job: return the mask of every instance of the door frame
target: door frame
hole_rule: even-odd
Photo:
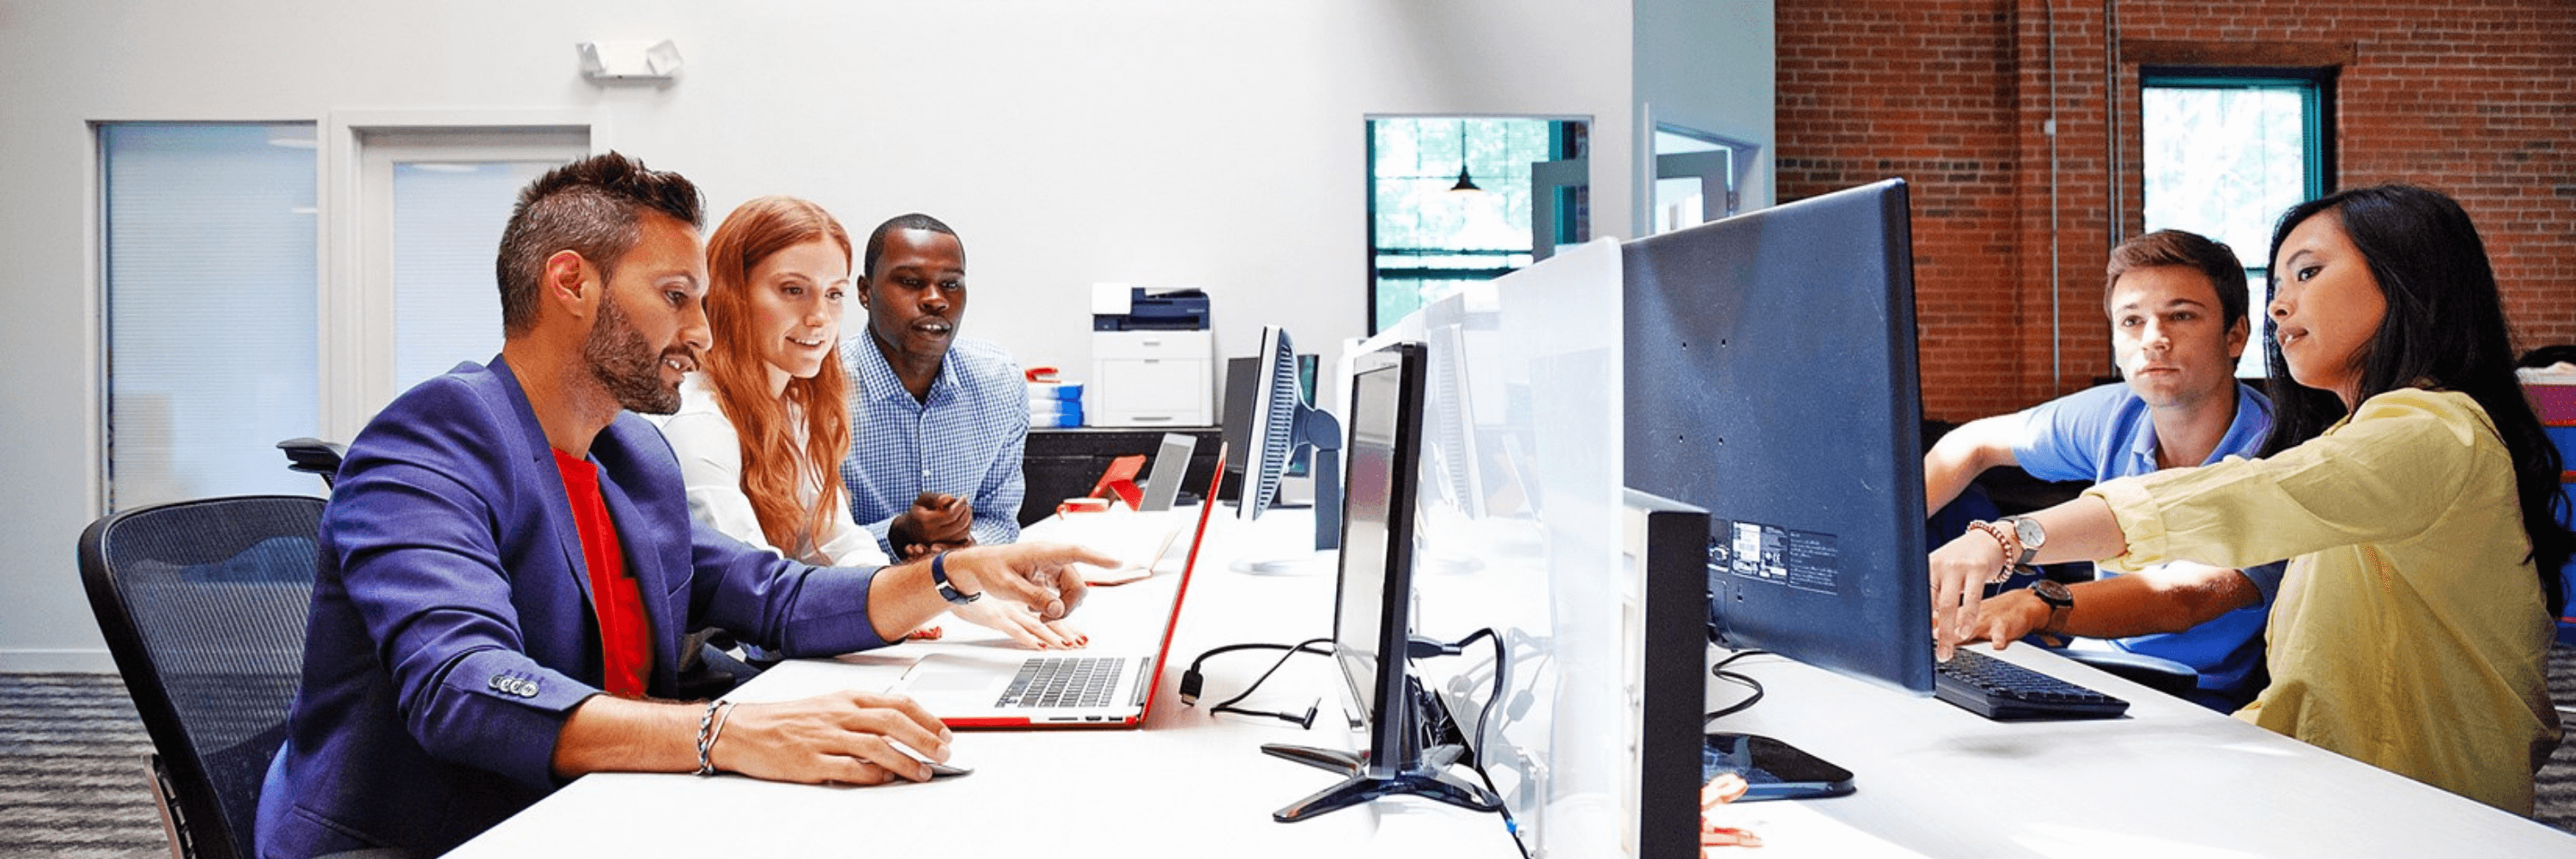
[[[390,398],[392,296],[390,290],[390,208],[376,203],[390,186],[370,177],[370,165],[390,166],[387,158],[370,158],[371,149],[393,156],[435,149],[465,158],[528,152],[529,146],[491,143],[494,138],[586,134],[588,154],[607,152],[610,139],[604,112],[585,108],[553,109],[415,110],[333,110],[319,134],[321,180],[320,219],[324,226],[317,298],[320,427],[325,439],[345,441],[354,437],[374,411]]]

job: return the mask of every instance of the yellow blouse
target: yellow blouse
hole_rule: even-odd
[[[2533,805],[2533,777],[2561,732],[2546,686],[2545,658],[2554,630],[2532,562],[2507,451],[2476,401],[2461,393],[2402,389],[2369,398],[2353,415],[2308,442],[2264,460],[2235,460],[2108,482],[2087,491],[2109,503],[2127,539],[2128,553],[2105,564],[2124,570],[2182,558],[2232,568],[2291,558],[2267,631],[2270,685],[2237,716],[2257,725],[2503,809],[2528,815]]]

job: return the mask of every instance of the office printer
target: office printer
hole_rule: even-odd
[[[1213,332],[1209,296],[1195,287],[1156,292],[1122,283],[1102,283],[1093,285],[1094,340],[1091,384],[1086,415],[1092,426],[1201,427],[1214,425]]]
[[[1094,296],[1094,331],[1099,332],[1122,331],[1181,331],[1210,329],[1210,301],[1203,290],[1190,288],[1151,293],[1143,287],[1129,287],[1122,303],[1114,292]]]

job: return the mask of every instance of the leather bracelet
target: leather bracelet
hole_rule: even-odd
[[[731,703],[720,699],[709,703],[708,708],[702,716],[696,744],[698,764],[697,776],[710,776],[717,773],[710,760],[710,752],[722,725],[717,719],[719,709],[723,709],[729,718]]]

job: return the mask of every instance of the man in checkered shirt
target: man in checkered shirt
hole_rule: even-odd
[[[915,213],[892,218],[874,229],[865,245],[857,293],[869,316],[863,332],[847,339],[840,350],[852,381],[852,447],[841,468],[854,520],[878,536],[890,556],[899,559],[965,545],[1013,542],[1019,534],[1015,516],[1025,493],[1021,459],[1029,426],[1024,380],[1012,359],[996,345],[955,339],[967,300],[962,244],[953,230],[932,216]]]

